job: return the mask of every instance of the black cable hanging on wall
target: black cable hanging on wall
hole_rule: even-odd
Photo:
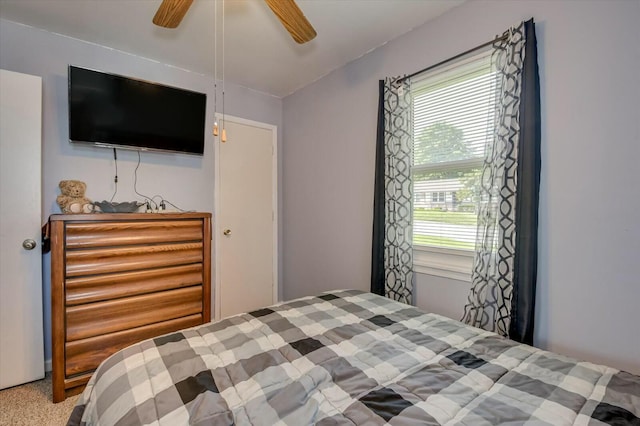
[[[115,189],[113,194],[109,201],[112,202],[118,190],[118,174],[117,155],[116,148],[113,148],[113,152],[115,165],[115,174],[114,179]]]

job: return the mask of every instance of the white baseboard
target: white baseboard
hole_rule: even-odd
[[[52,361],[51,359],[47,359],[46,361],[45,359],[45,372],[51,372],[52,370]]]

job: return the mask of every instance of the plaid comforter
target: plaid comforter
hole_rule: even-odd
[[[73,412],[70,424],[95,425],[234,425],[422,425],[441,424],[484,425],[511,424],[594,425],[640,425],[640,377],[608,367],[575,360],[508,340],[491,333],[372,294],[348,290],[299,299],[142,342],[116,353],[98,368]]]

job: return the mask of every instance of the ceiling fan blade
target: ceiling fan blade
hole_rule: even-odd
[[[302,44],[307,42],[315,38],[317,34],[315,30],[306,18],[294,0],[265,0],[265,1],[297,43]]]
[[[176,28],[180,23],[193,2],[193,0],[163,0],[153,19],[153,23],[156,25],[167,28]]]

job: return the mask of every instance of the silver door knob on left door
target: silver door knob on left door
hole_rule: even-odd
[[[231,230],[229,229],[225,229],[223,232],[224,235],[226,236],[230,236],[231,234]]]
[[[34,240],[30,239],[25,239],[22,244],[23,248],[27,250],[31,250],[35,248],[36,247],[36,243]]]

